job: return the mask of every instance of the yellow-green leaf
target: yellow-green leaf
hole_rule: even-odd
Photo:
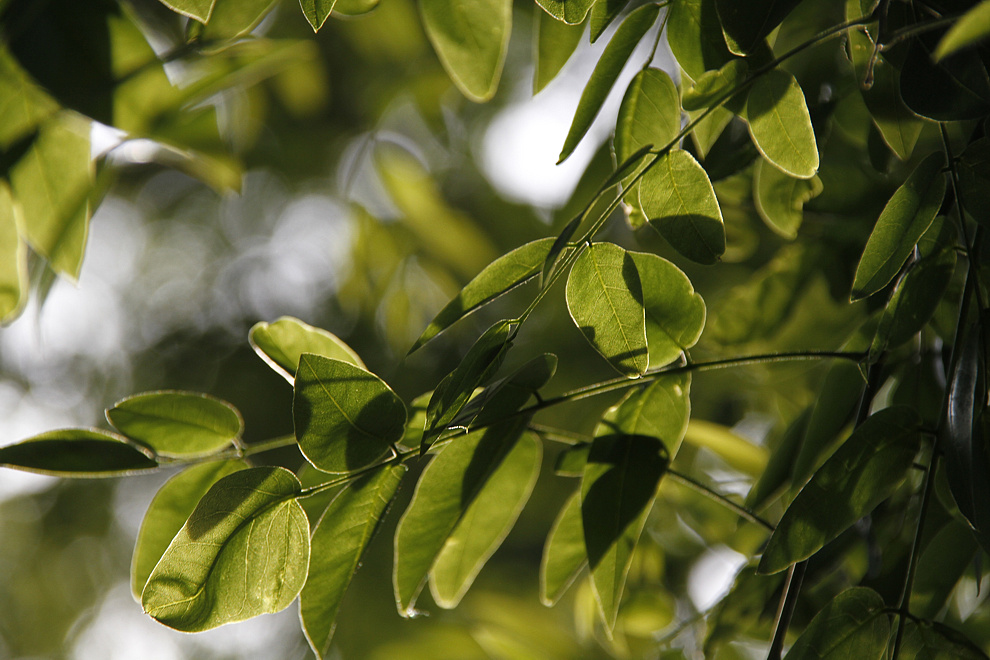
[[[254,325],[249,332],[249,342],[259,356],[292,384],[302,354],[311,353],[347,362],[363,369],[367,368],[359,356],[345,343],[333,334],[323,329],[312,326],[292,317],[285,316],[272,323],[260,322]]]
[[[890,624],[883,600],[874,590],[863,587],[854,587],[841,593],[818,612],[787,653],[786,660],[842,660],[854,658],[858,660],[880,660],[884,655],[890,630]]]
[[[176,12],[204,23],[208,22],[212,13],[216,0],[161,0],[162,4]]]
[[[753,84],[748,95],[745,114],[754,143],[766,159],[785,173],[796,178],[807,179],[814,176],[819,166],[819,155],[813,128],[803,92],[793,75],[780,69],[773,69],[760,76]]]
[[[753,180],[754,200],[758,213],[770,228],[785,238],[794,239],[802,222],[804,204],[820,194],[823,189],[821,181],[817,176],[807,179],[794,178],[786,174],[776,167],[770,165],[766,160],[760,159],[756,166]]]
[[[553,607],[573,582],[582,568],[587,564],[587,553],[585,547],[581,511],[581,493],[579,488],[568,499],[555,520],[547,537],[541,562],[540,575],[540,598],[544,605]]]
[[[48,475],[64,477],[105,477],[126,475],[137,471],[157,468],[158,464],[151,451],[119,435],[96,429],[74,428],[46,432],[14,444],[0,447],[0,466]]]
[[[990,38],[990,0],[983,0],[981,3],[971,8],[951,26],[939,42],[934,53],[935,60],[939,61],[960,50]]]
[[[595,0],[537,0],[537,4],[549,15],[566,24],[575,25],[582,23],[595,3]]]
[[[533,93],[536,94],[555,78],[574,52],[585,30],[583,24],[571,25],[551,18],[543,12],[534,12],[535,29],[537,37],[534,41],[534,57],[535,63]]]
[[[5,181],[0,180],[0,323],[8,323],[18,316],[26,303],[28,288],[27,255],[27,246],[20,238],[15,217],[14,201],[9,187]]]

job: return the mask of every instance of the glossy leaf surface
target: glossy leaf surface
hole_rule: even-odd
[[[884,655],[890,630],[890,623],[884,609],[883,599],[873,590],[863,587],[854,587],[841,593],[817,613],[786,655],[786,660],[838,660],[846,658],[855,658],[865,660],[880,660]]]
[[[292,317],[284,316],[272,323],[260,322],[252,327],[249,333],[249,340],[256,353],[277,372],[292,383],[302,354],[310,353],[347,362],[363,369],[366,368],[359,356],[344,342],[328,331],[312,326]]]
[[[104,477],[125,475],[137,471],[157,468],[158,464],[150,450],[118,435],[97,429],[74,428],[45,432],[17,443],[0,447],[0,466],[43,474],[65,477]]]
[[[9,186],[4,182],[0,182],[0,323],[9,322],[18,316],[26,302],[28,285],[27,258],[27,247],[20,237],[15,220],[14,201]]]
[[[762,155],[781,171],[793,177],[807,179],[814,176],[819,166],[819,157],[817,143],[803,92],[793,75],[780,69],[774,69],[759,77],[752,85],[747,100],[745,113],[753,140]]]

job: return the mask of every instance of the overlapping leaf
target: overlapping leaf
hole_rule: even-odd
[[[310,353],[347,362],[363,369],[366,368],[359,356],[345,343],[333,334],[325,330],[312,326],[292,317],[284,316],[272,323],[260,322],[254,325],[249,332],[249,341],[252,347],[261,358],[291,383],[298,368],[300,357],[305,353]]]
[[[753,84],[747,98],[745,114],[753,140],[762,155],[772,164],[788,175],[802,179],[808,179],[814,176],[819,166],[819,157],[817,143],[803,92],[793,75],[780,69],[773,69],[760,76]]]
[[[907,657],[923,660],[987,660],[987,654],[960,632],[938,622],[921,621],[910,619],[904,621],[905,631],[902,653]]]
[[[657,68],[648,68],[639,72],[631,81],[625,93],[619,110],[614,140],[617,160],[622,163],[644,146],[651,145],[661,149],[672,142],[681,130],[679,96],[675,85],[667,73]]]
[[[540,575],[540,598],[544,605],[553,606],[568,589],[587,562],[581,511],[581,493],[578,489],[568,499],[560,511],[551,528],[546,540],[541,562]]]
[[[701,75],[693,86],[684,92],[682,103],[686,111],[700,110],[712,106],[726,94],[731,91],[740,87],[746,78],[749,68],[745,60],[740,58],[734,58],[725,63],[720,69],[708,71]]]
[[[552,377],[557,367],[557,359],[555,355],[547,353],[530,360],[510,375],[491,384],[472,398],[468,402],[453,421],[454,425],[463,427],[482,426],[488,425],[513,414],[529,402]]]
[[[706,71],[719,68],[731,59],[732,55],[727,48],[718,18],[715,0],[674,0],[668,4],[668,22],[667,29],[669,45],[678,63],[691,79],[698,80]]]
[[[800,179],[789,176],[766,161],[761,159],[756,166],[754,176],[754,200],[758,213],[770,228],[785,238],[794,239],[803,220],[803,208],[805,203],[818,196],[824,190],[821,181],[817,176],[807,179]]]
[[[583,25],[571,25],[551,18],[541,12],[534,12],[537,36],[535,46],[535,63],[533,93],[535,94],[542,90],[548,83],[554,79],[569,59],[579,44],[584,31]]]
[[[840,660],[848,658],[867,660],[880,660],[884,655],[890,630],[890,623],[884,607],[883,599],[873,590],[863,587],[854,587],[841,593],[817,613],[786,655],[786,660]]]
[[[73,428],[46,432],[14,444],[0,447],[0,467],[5,467],[61,477],[104,477],[125,475],[138,471],[157,468],[158,464],[150,450],[122,436],[96,429]]]
[[[648,436],[661,440],[671,459],[675,456],[686,434],[690,417],[690,391],[691,373],[669,374],[642,388],[632,391],[607,410],[595,430],[595,437],[615,434]]]
[[[217,0],[161,0],[162,3],[174,11],[204,23],[208,22],[212,13],[215,4]]]
[[[595,0],[538,0],[537,4],[547,13],[555,18],[559,21],[571,25],[576,25],[582,23],[595,3]]]
[[[798,4],[801,0],[754,0],[744,3],[739,3],[732,0],[716,0],[715,3],[727,45],[732,52],[741,55],[747,55],[757,47],[783,20]]]

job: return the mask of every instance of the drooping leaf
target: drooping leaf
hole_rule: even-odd
[[[635,263],[628,252],[611,243],[597,243],[586,249],[575,262],[569,274],[566,287],[566,301],[571,318],[594,348],[619,372],[631,376],[642,374],[649,366],[643,294]]]
[[[616,404],[607,410],[595,430],[595,437],[617,434],[649,436],[661,440],[671,459],[675,456],[687,431],[690,414],[690,373],[669,374],[658,379],[641,389],[633,390]]]
[[[625,7],[629,4],[629,0],[596,0],[591,9],[589,22],[590,30],[590,39],[591,43],[595,43],[602,35],[608,27],[620,14]]]
[[[106,411],[106,419],[121,433],[150,447],[159,455],[174,457],[190,457],[203,456],[222,450],[239,438],[243,430],[243,421],[238,411],[227,402],[204,394],[178,391],[160,391],[140,394],[123,399]]]
[[[542,447],[536,436],[526,433],[510,449],[465,510],[437,556],[430,572],[430,588],[435,601],[441,607],[449,609],[457,606],[481,569],[509,533],[530,496],[540,471]]]
[[[470,399],[453,421],[453,425],[465,427],[485,426],[511,415],[527,404],[552,377],[557,368],[557,357],[549,353],[545,353],[527,362],[510,375],[488,385],[478,394]]]
[[[819,154],[814,132],[803,92],[793,75],[781,69],[772,69],[761,76],[753,83],[747,98],[745,114],[753,141],[763,156],[772,164],[788,175],[802,179],[809,179],[815,175],[819,166]]]
[[[300,614],[305,635],[318,659],[328,657],[338,609],[345,592],[358,568],[364,553],[394,497],[407,468],[401,464],[382,468],[355,481],[339,493],[327,508],[313,532],[311,540],[311,557],[308,577],[300,596]]]
[[[471,0],[467,2],[448,0],[425,0],[419,4],[424,28],[443,66],[460,91],[472,101],[488,101],[495,93],[506,54],[511,27],[512,3],[508,0]]]
[[[749,68],[745,60],[740,58],[734,58],[725,63],[720,69],[707,71],[699,77],[695,84],[684,92],[682,102],[684,110],[693,111],[707,108],[714,104],[727,93],[740,87],[746,78]]]
[[[885,287],[896,275],[920,238],[932,223],[941,205],[946,189],[945,178],[941,171],[945,161],[941,152],[933,152],[921,162],[891,197],[878,219],[865,247],[856,271],[851,296],[853,301],[869,296]]]
[[[900,73],[900,82],[902,98],[906,106],[919,116],[938,121],[957,121],[983,118],[990,110],[990,79],[983,58],[977,50],[960,50],[952,57],[935,62],[933,50],[936,44],[933,33],[910,40],[906,57]]]
[[[272,323],[260,322],[254,325],[249,332],[249,342],[257,354],[276,371],[292,383],[302,354],[311,353],[347,362],[365,370],[366,368],[362,360],[347,344],[328,331],[312,326],[292,317],[284,316]]]
[[[422,473],[410,503],[399,522],[394,543],[393,584],[398,612],[405,617],[416,615],[415,602],[439,553],[465,511],[520,438],[528,421],[520,417],[456,438],[443,448]]]
[[[405,406],[384,381],[363,369],[346,362],[308,353],[301,356],[296,374],[293,401],[293,416],[296,436],[302,453],[316,468],[329,473],[345,473],[367,466],[382,456],[390,446],[402,437],[406,420]]]
[[[0,179],[0,323],[8,323],[18,316],[25,305],[28,291],[27,246],[20,238],[15,219],[14,202],[9,186]]]
[[[138,471],[157,468],[158,464],[151,451],[122,436],[96,429],[73,428],[46,432],[14,444],[0,447],[0,466],[37,473],[63,477],[105,477],[126,475]]]
[[[632,12],[622,23],[606,47],[590,78],[582,94],[573,120],[557,163],[563,162],[570,155],[587,132],[601,108],[611,89],[639,41],[653,25],[659,14],[659,7],[655,5],[647,5]]]
[[[710,181],[704,169],[687,151],[674,150],[661,157],[640,181],[639,186],[641,205],[651,225],[680,253],[691,260],[704,264],[714,264],[725,251],[725,231],[721,211]]]
[[[548,14],[556,18],[558,22],[562,22],[569,25],[577,25],[583,22],[591,8],[595,4],[595,0],[537,0],[537,4]]]
[[[910,619],[903,622],[906,627],[902,649],[903,656],[921,660],[986,660],[988,656],[968,638],[960,632],[941,623]]]
[[[798,4],[801,0],[754,0],[744,3],[735,2],[731,0],[716,0],[715,3],[727,45],[732,52],[741,55],[747,55],[757,47],[783,20]]]
[[[546,288],[550,283],[559,270],[558,266],[562,257],[568,250],[568,244],[584,219],[584,214],[578,214],[569,221],[554,240],[541,268],[540,275],[540,288]]]
[[[733,57],[727,48],[717,13],[715,0],[672,0],[668,6],[668,19],[667,31],[670,48],[680,66],[692,80],[698,80],[707,71],[720,68]]]
[[[332,12],[337,0],[300,0],[300,6],[304,15],[315,32],[318,32]]]
[[[868,418],[822,466],[798,494],[785,512],[768,542],[759,565],[759,571],[764,574],[775,573],[798,561],[808,558],[858,520],[869,513],[897,487],[911,467],[920,446],[920,417],[909,408],[893,407],[881,410]]]
[[[693,346],[701,336],[706,318],[706,306],[700,294],[696,293],[688,277],[672,263],[653,254],[630,252],[640,278],[645,312],[646,330],[650,369],[666,365],[678,358],[683,351]]]
[[[625,93],[619,110],[614,139],[616,158],[621,164],[642,148],[652,144],[661,149],[672,143],[680,131],[680,106],[677,88],[667,73],[659,69],[648,68],[639,72],[631,81]],[[633,176],[635,169],[626,176]]]
[[[159,489],[146,512],[137,537],[131,565],[131,592],[140,602],[142,592],[151,574],[176,534],[181,530],[201,499],[217,481],[226,476],[247,467],[247,463],[238,459],[205,463],[189,467],[170,479]]]
[[[883,599],[873,590],[863,587],[853,587],[841,593],[817,613],[786,655],[786,660],[838,660],[846,658],[855,658],[865,660],[880,660],[884,655],[890,630],[890,622],[884,608]]]
[[[178,13],[196,20],[202,23],[207,23],[212,13],[216,0],[160,0],[163,4]]]
[[[581,513],[581,493],[578,489],[569,497],[552,525],[545,544],[540,569],[540,598],[545,606],[554,606],[570,586],[587,562]]]
[[[219,40],[232,39],[245,35],[256,27],[272,8],[277,0],[214,0],[214,7],[208,23],[201,32],[201,38],[209,40]]]
[[[278,612],[288,606],[300,592],[306,579],[310,553],[309,526],[306,516],[296,499],[301,487],[294,474],[280,467],[259,467],[234,472],[215,483],[198,504],[186,523],[173,540],[150,576],[142,595],[142,604],[146,612],[164,625],[186,632],[198,632],[266,613]]]
[[[572,25],[548,17],[542,12],[534,12],[535,28],[537,35],[534,46],[534,57],[535,63],[533,93],[536,94],[555,78],[569,59],[579,44],[584,31],[584,24]]]
[[[441,310],[410,349],[409,355],[459,320],[484,305],[539,274],[554,242],[554,238],[544,238],[523,245],[498,258],[487,266],[473,279]]]
[[[795,239],[803,219],[803,208],[806,203],[820,194],[823,189],[821,181],[817,176],[807,179],[799,179],[789,176],[761,158],[755,169],[753,185],[754,189],[754,200],[758,213],[770,228],[785,238]]]

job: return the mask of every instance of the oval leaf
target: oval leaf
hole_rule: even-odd
[[[819,166],[819,156],[813,128],[803,92],[793,75],[780,69],[774,69],[757,78],[750,90],[746,106],[746,117],[754,143],[765,158],[787,175],[806,180],[814,176]]]
[[[537,36],[534,48],[535,65],[533,91],[534,96],[556,77],[578,46],[584,31],[583,25],[570,25],[549,17],[544,12],[534,12]],[[561,3],[567,5],[573,3]]]
[[[571,25],[576,25],[583,22],[591,8],[595,4],[595,0],[537,0],[537,3],[545,12],[559,21]]]
[[[979,42],[990,38],[990,0],[983,0],[981,3],[971,8],[960,18],[953,25],[940,40],[934,54],[936,62],[941,60],[961,49],[974,45]]]
[[[685,111],[694,111],[710,107],[719,101],[725,94],[741,87],[745,81],[749,69],[745,59],[735,58],[725,63],[719,70],[706,71],[691,88],[684,92],[682,103]]]
[[[854,587],[841,593],[817,613],[786,655],[786,660],[843,660],[849,658],[860,660],[880,660],[884,655],[890,630],[890,622],[884,608],[883,599],[873,590],[863,587]]]
[[[160,0],[163,4],[178,13],[196,20],[202,23],[207,23],[212,13],[216,0]]]
[[[634,390],[606,411],[595,430],[595,437],[617,434],[648,436],[661,440],[671,459],[675,456],[686,434],[690,417],[690,373],[670,374],[658,379],[641,389]]]
[[[154,449],[160,456],[191,457],[208,455],[226,448],[242,434],[243,421],[238,411],[228,403],[204,394],[176,391],[160,391],[140,394],[123,399],[106,411],[106,419],[122,433]]]
[[[75,428],[47,432],[7,446],[0,447],[0,466],[36,473],[64,477],[105,477],[126,475],[137,471],[157,468],[158,464],[151,451],[121,436],[96,429]]]
[[[649,366],[643,297],[641,286],[635,263],[628,252],[611,243],[599,243],[591,246],[578,257],[569,274],[566,286],[566,299],[570,316],[592,346],[621,373],[631,376],[641,375]]]
[[[570,496],[553,523],[545,544],[540,569],[540,598],[544,605],[553,607],[573,582],[587,561],[581,512],[581,493],[578,489]]]
[[[518,369],[512,374],[491,384],[469,401],[453,421],[454,425],[463,427],[486,426],[512,415],[529,402],[552,377],[556,370],[557,360],[555,355],[547,353],[531,360]]]
[[[818,176],[807,179],[799,179],[789,176],[762,159],[756,165],[753,184],[754,200],[757,211],[769,228],[787,239],[795,239],[803,219],[803,208],[806,203],[820,194],[824,188]]]
[[[14,202],[9,186],[0,180],[0,324],[10,322],[20,314],[27,300],[28,288],[28,252],[26,243],[21,239],[16,226]]]
[[[294,474],[280,467],[261,467],[236,472],[216,482],[199,503],[187,522],[173,540],[149,578],[142,595],[144,610],[164,625],[186,632],[195,632],[285,609],[299,593],[307,576],[310,550],[308,519],[296,499],[301,487]]]
[[[302,354],[310,353],[347,362],[366,370],[366,367],[358,355],[345,343],[333,334],[325,330],[307,324],[295,318],[284,316],[272,323],[259,322],[252,327],[249,333],[249,342],[257,354],[276,371],[292,383]]]
[[[307,353],[302,355],[296,376],[293,400],[293,416],[296,436],[302,453],[317,469],[332,473],[346,473],[369,465],[382,456],[392,444],[402,438],[406,419],[405,406],[383,380],[365,370],[345,362]]]
[[[698,80],[707,71],[719,68],[731,59],[718,18],[714,0],[672,0],[668,6],[668,19],[667,31],[670,48],[679,65],[692,80]]]
[[[337,0],[300,0],[300,6],[304,15],[315,32],[318,32],[330,15]]]
[[[620,105],[614,139],[617,160],[622,163],[647,144],[661,148],[673,142],[681,130],[680,103],[676,86],[667,73],[657,68],[648,68],[639,72],[631,81]]]
[[[715,0],[716,7],[727,45],[732,52],[741,55],[746,55],[759,45],[784,19],[798,4],[801,0],[752,0],[742,3],[732,0]]]

